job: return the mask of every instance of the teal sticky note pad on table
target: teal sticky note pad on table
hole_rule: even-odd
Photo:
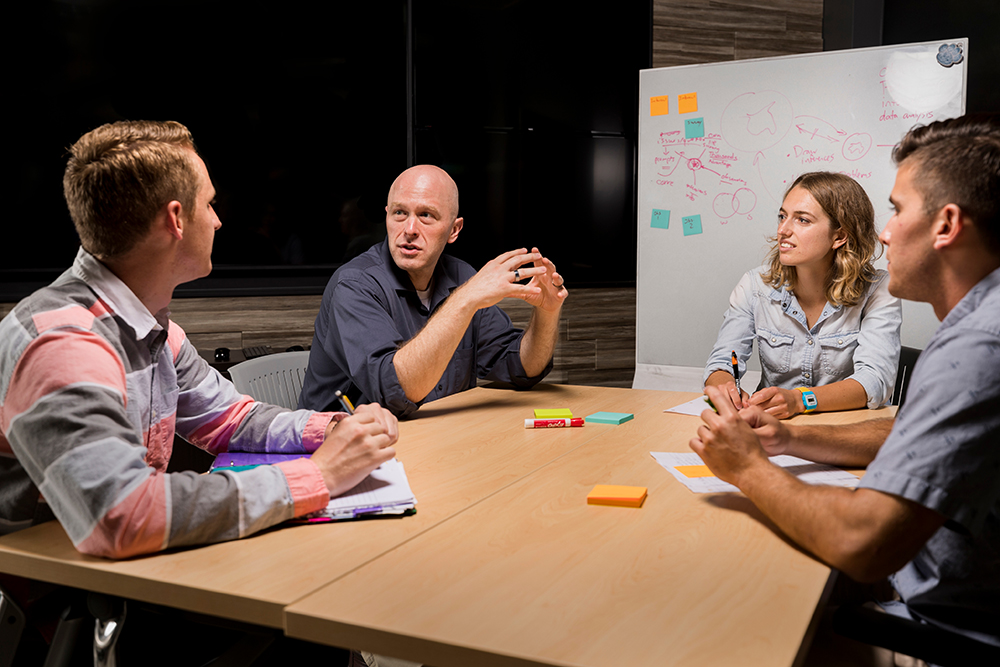
[[[651,226],[652,228],[669,229],[670,210],[652,209]]]
[[[604,412],[597,412],[585,417],[585,421],[591,423],[595,423],[619,425],[633,419],[634,415],[630,413]]]
[[[683,235],[686,236],[701,234],[702,232],[702,223],[700,215],[687,216],[682,218]]]
[[[685,139],[698,138],[704,138],[704,125],[703,118],[696,118],[694,119],[686,119],[685,124]]]

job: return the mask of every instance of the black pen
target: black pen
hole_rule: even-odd
[[[343,411],[350,415],[354,415],[354,408],[352,404],[348,398],[341,391],[337,390],[335,393],[336,398],[340,401],[341,404],[344,409]]]
[[[739,372],[738,361],[737,356],[735,350],[733,350],[731,358],[734,378],[735,378],[735,383],[738,394],[742,397],[742,394],[740,385]]]

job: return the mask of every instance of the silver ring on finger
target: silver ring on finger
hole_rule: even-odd
[[[514,280],[515,282],[521,280],[520,276],[519,271],[518,269],[515,269],[513,273],[514,273]]]

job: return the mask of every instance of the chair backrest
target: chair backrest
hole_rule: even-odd
[[[914,348],[903,346],[901,350],[893,394],[890,400],[890,405],[902,406],[906,396],[906,392],[909,383],[913,368],[922,350]]]
[[[267,355],[237,364],[229,368],[229,373],[238,391],[251,396],[256,400],[292,409],[296,409],[303,383],[309,356],[308,350]]]

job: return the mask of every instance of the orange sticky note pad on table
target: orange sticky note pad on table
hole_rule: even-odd
[[[697,93],[690,93],[686,94],[678,95],[678,113],[685,113],[696,112],[698,109]]]
[[[688,478],[711,477],[715,476],[706,465],[686,465],[684,466],[676,466],[673,468]]]
[[[652,116],[665,115],[669,113],[669,95],[650,97],[650,115]]]
[[[647,487],[612,485],[596,485],[588,495],[587,504],[633,507],[641,507],[647,495]]]

